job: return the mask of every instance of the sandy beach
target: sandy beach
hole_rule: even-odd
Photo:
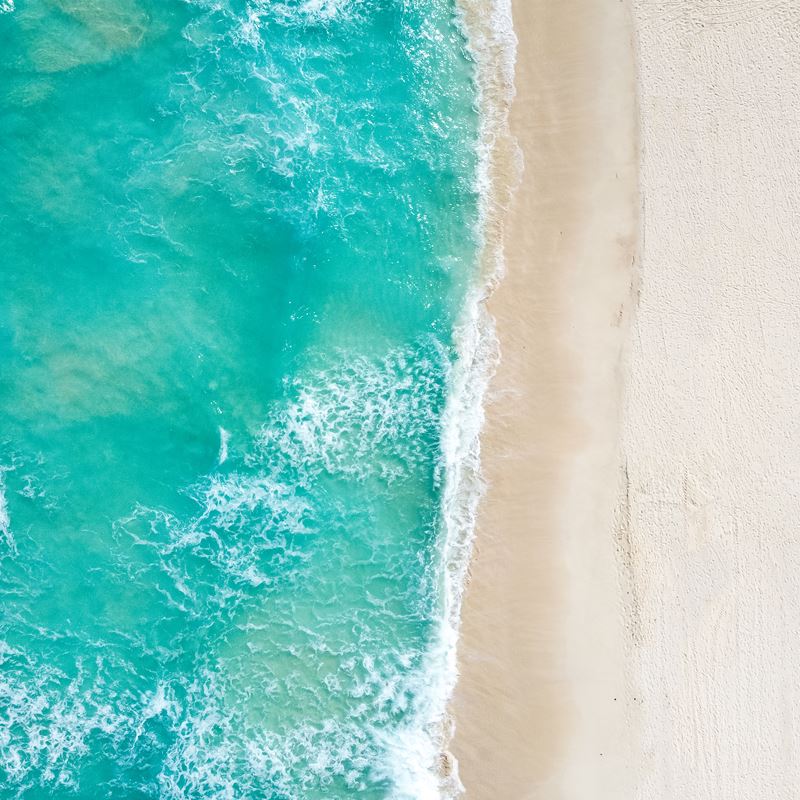
[[[800,174],[796,166],[800,89],[800,8],[796,3],[696,0],[623,2],[520,0],[513,5],[519,48],[512,126],[525,156],[526,172],[507,221],[507,277],[491,299],[503,356],[489,399],[483,449],[487,488],[464,609],[453,748],[468,799],[790,800],[800,783],[800,644],[800,540],[795,531],[800,512],[800,235]]]
[[[624,649],[612,528],[616,485],[621,352],[626,335],[637,227],[635,106],[632,38],[627,5],[596,0],[521,0],[512,7],[519,44],[511,127],[524,156],[525,172],[510,211],[505,239],[507,274],[490,301],[503,355],[487,404],[487,421],[482,448],[488,491],[480,512],[476,549],[464,606],[459,658],[460,678],[452,705],[456,728],[453,749],[467,797],[490,800],[541,797],[621,797],[627,774],[621,769],[628,736],[622,658]]]
[[[636,800],[786,800],[797,797],[800,780],[800,644],[800,539],[796,533],[800,510],[800,236],[798,232],[800,185],[797,163],[800,98],[800,6],[794,2],[652,2],[635,2],[642,145],[642,226],[641,293],[630,340],[622,434],[623,474],[621,532],[629,546],[628,603],[624,611],[632,645],[628,664],[641,714]]]

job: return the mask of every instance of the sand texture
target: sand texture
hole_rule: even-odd
[[[800,796],[800,363],[800,4],[790,1],[678,0],[655,2],[635,2],[642,146],[641,169],[642,205],[641,291],[630,343],[623,427],[619,533],[627,579],[625,616],[631,637],[628,664],[642,724],[635,799],[642,800],[786,800]]]
[[[480,512],[475,555],[465,599],[459,657],[461,675],[452,704],[456,728],[453,749],[468,799],[513,800],[520,798],[619,798],[627,795],[626,742],[630,729],[624,701],[624,628],[621,624],[613,523],[619,459],[620,356],[627,331],[637,227],[635,105],[632,35],[627,5],[603,0],[520,0],[513,5],[519,48],[511,126],[524,155],[525,172],[506,223],[507,275],[489,302],[497,322],[502,358],[488,401],[482,460],[489,487]]]
[[[800,796],[800,230],[800,4],[791,0],[634,0],[632,10],[619,2],[518,0],[513,9],[520,42],[512,123],[526,159],[525,176],[507,222],[507,277],[492,299],[502,350],[483,442],[487,489],[464,611],[454,747],[467,797],[491,800],[787,800]],[[632,83],[630,11],[635,45],[637,90]]]

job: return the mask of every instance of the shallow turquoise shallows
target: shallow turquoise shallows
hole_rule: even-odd
[[[0,799],[335,800],[339,798],[420,800],[428,764],[418,762],[442,608],[441,436],[458,315],[475,272],[477,133],[473,70],[451,0],[0,0]]]

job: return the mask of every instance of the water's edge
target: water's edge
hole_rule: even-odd
[[[0,196],[0,234],[8,242],[0,314],[0,351],[11,366],[0,396],[0,557],[4,597],[22,598],[0,619],[1,791],[96,794],[136,788],[143,796],[219,798],[240,795],[343,797],[354,791],[395,800],[442,800],[462,793],[450,744],[461,609],[483,486],[480,458],[485,396],[500,355],[487,300],[503,274],[503,226],[521,162],[509,128],[516,47],[509,0],[433,0],[401,8],[336,0],[260,5],[258,14],[204,0],[163,7],[151,0],[59,13],[62,4],[1,2],[1,63],[11,75],[0,96],[7,188]],[[394,57],[366,103],[352,76]],[[364,278],[349,268],[385,248],[378,234],[402,243]],[[378,192],[362,191],[378,169]],[[363,577],[374,560],[388,569]]]
[[[494,320],[485,305],[504,273],[504,230],[506,213],[523,170],[522,155],[510,128],[509,114],[515,93],[514,79],[517,41],[513,26],[511,0],[457,0],[457,13],[475,68],[476,101],[480,117],[477,184],[479,200],[478,230],[480,278],[467,295],[455,336],[458,356],[451,375],[443,422],[442,443],[445,477],[441,508],[443,532],[443,616],[438,648],[430,656],[441,668],[430,673],[439,677],[432,687],[430,730],[439,753],[438,770],[439,791],[443,799],[452,800],[463,793],[456,759],[448,749],[456,725],[448,707],[458,678],[458,647],[462,600],[468,577],[476,530],[476,518],[484,487],[481,469],[481,434],[485,416],[484,401],[500,355]]]

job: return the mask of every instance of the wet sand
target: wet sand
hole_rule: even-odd
[[[614,534],[622,351],[628,327],[638,220],[636,122],[632,37],[627,3],[598,0],[514,0],[514,20],[519,46],[511,125],[525,158],[525,172],[509,214],[505,239],[507,274],[488,304],[497,322],[502,358],[487,401],[487,422],[481,445],[488,490],[481,507],[474,558],[464,602],[459,657],[460,677],[451,707],[456,727],[452,746],[467,799],[514,800],[525,798],[622,798],[626,793],[628,739],[635,722],[625,698],[625,627],[622,619]]]

